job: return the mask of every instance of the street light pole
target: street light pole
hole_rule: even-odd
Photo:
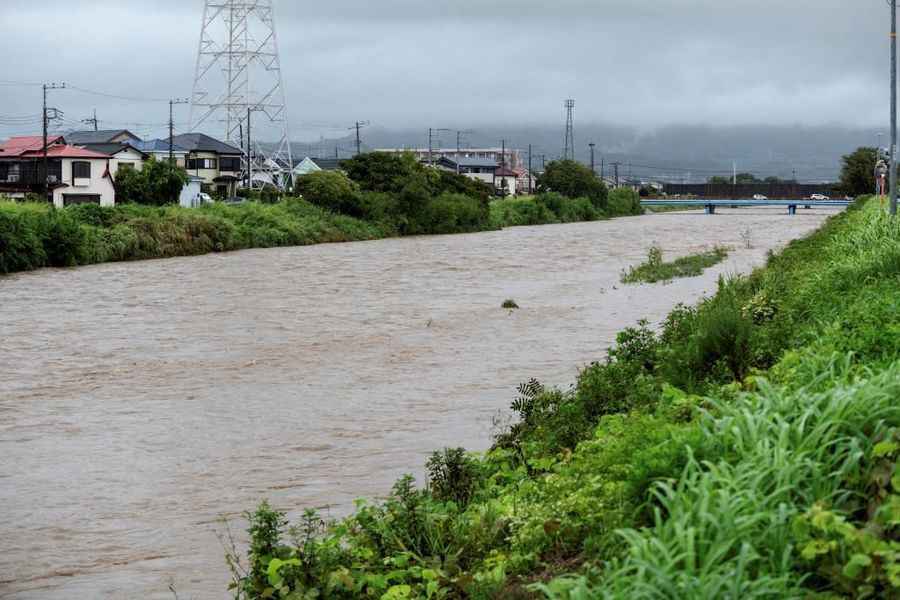
[[[897,156],[897,83],[897,0],[890,0],[891,12],[891,137],[890,160],[890,215],[897,215],[897,166],[896,162]]]

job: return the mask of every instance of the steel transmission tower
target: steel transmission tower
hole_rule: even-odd
[[[565,106],[567,110],[566,133],[566,138],[564,154],[564,159],[569,160],[575,160],[574,124],[574,113],[575,99],[569,99],[565,101]]]
[[[227,142],[244,150],[243,167],[245,175],[253,174],[258,184],[267,180],[281,187],[290,185],[293,165],[289,134],[288,115],[276,33],[273,0],[206,0],[204,10],[191,104],[190,126],[193,132],[205,124],[210,129],[215,122],[221,127]],[[251,132],[251,118],[253,131],[269,138],[274,143],[266,153],[258,142],[243,139],[243,131]]]

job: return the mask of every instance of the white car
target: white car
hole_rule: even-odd
[[[810,196],[810,200],[815,201],[825,201],[829,200],[829,197],[825,195],[821,194],[813,194]]]
[[[754,194],[753,196],[753,200],[759,200],[761,201],[768,200],[768,197],[764,195],[760,194]]]

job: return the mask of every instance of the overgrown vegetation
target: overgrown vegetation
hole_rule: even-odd
[[[373,153],[358,155],[340,164],[344,172],[319,171],[299,178],[295,188],[302,198],[282,197],[276,189],[240,190],[241,196],[253,201],[237,206],[211,205],[194,210],[175,207],[187,174],[165,161],[149,160],[141,171],[120,171],[116,183],[118,203],[117,207],[76,206],[59,210],[38,202],[16,204],[0,200],[0,274],[49,266],[60,267],[116,261],[190,255],[247,248],[285,246],[372,239],[399,235],[444,234],[484,231],[510,226],[586,221],[641,212],[638,196],[629,190],[616,190],[607,202],[606,189],[597,178],[584,180],[584,168],[571,165],[555,165],[548,180],[571,193],[585,191],[589,196],[573,198],[557,192],[546,192],[534,198],[491,201],[494,189],[483,182],[421,164],[410,154]]]
[[[657,331],[644,322],[621,333],[607,359],[584,368],[571,390],[548,389],[535,380],[521,386],[512,407],[517,420],[496,435],[494,447],[483,456],[466,455],[460,448],[436,453],[428,463],[429,481],[419,490],[408,476],[400,480],[384,503],[362,503],[351,517],[325,524],[312,512],[289,537],[280,512],[264,504],[250,517],[249,570],[235,569],[234,595],[244,598],[677,598],[897,597],[900,590],[900,471],[900,361],[900,221],[887,219],[871,201],[833,218],[818,233],[794,243],[751,276],[721,281],[718,293],[693,307],[678,306]]]
[[[730,249],[720,246],[716,246],[711,250],[682,257],[670,262],[664,262],[662,250],[659,246],[655,245],[649,249],[647,261],[636,267],[631,267],[621,278],[622,283],[653,283],[661,281],[670,281],[675,278],[686,277],[693,277],[702,274],[704,270],[721,262],[727,258]]]
[[[197,209],[187,209],[177,206],[155,207],[132,204],[107,207],[86,204],[55,210],[52,205],[0,202],[0,274],[46,267],[63,267],[109,262],[201,254],[249,248],[302,245],[378,238],[394,233],[375,224],[328,212],[299,199],[291,199],[274,205],[251,203],[234,206],[216,204]]]

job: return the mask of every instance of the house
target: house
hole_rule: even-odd
[[[142,142],[140,138],[128,130],[120,129],[121,130],[77,131],[69,133],[65,136],[67,143],[78,146],[86,146],[92,144],[130,144],[134,146],[139,142]]]
[[[306,157],[302,160],[297,162],[293,170],[293,175],[297,177],[320,171],[335,171],[340,170],[340,165],[341,159],[333,158],[316,158]]]
[[[204,192],[226,197],[234,196],[241,178],[242,166],[242,150],[201,133],[189,133],[173,136],[172,143],[185,150],[184,163],[178,163],[185,168],[190,175],[194,175],[203,179],[202,188]]]
[[[63,136],[52,136],[47,139],[46,155],[42,136],[20,136],[12,138],[0,145],[0,191],[12,197],[22,197],[30,193],[42,193],[46,185],[55,206],[61,208],[72,204],[89,203],[111,206],[115,204],[115,190],[109,166],[112,159],[109,155],[69,144]],[[44,175],[45,159],[47,167],[46,179]]]
[[[140,171],[145,161],[149,159],[149,154],[145,153],[129,143],[112,143],[92,144],[79,144],[80,147],[110,156],[110,172],[114,179],[120,169],[132,169]]]
[[[157,160],[168,160],[170,156],[170,144],[168,139],[155,139],[153,140],[146,140],[132,144],[134,148],[150,156],[152,156]],[[185,163],[188,151],[173,142],[171,148],[171,156],[175,159],[176,164],[183,167]]]
[[[500,165],[493,158],[473,157],[469,157],[463,156],[458,159],[446,157],[441,157],[435,160],[435,167],[452,172],[457,172],[469,178],[482,181],[493,186],[495,178],[495,172],[499,169]]]
[[[430,150],[426,148],[402,148],[378,149],[377,152],[395,153],[411,153],[421,162],[436,162],[441,156],[452,160],[475,159],[489,159],[498,164],[504,164],[513,169],[517,169],[525,165],[528,161],[523,159],[523,151],[512,148],[495,147],[491,148],[434,148]]]
[[[520,176],[518,172],[505,166],[502,166],[494,171],[494,179],[493,184],[498,193],[505,196],[513,196],[517,194],[518,188],[517,184]]]

